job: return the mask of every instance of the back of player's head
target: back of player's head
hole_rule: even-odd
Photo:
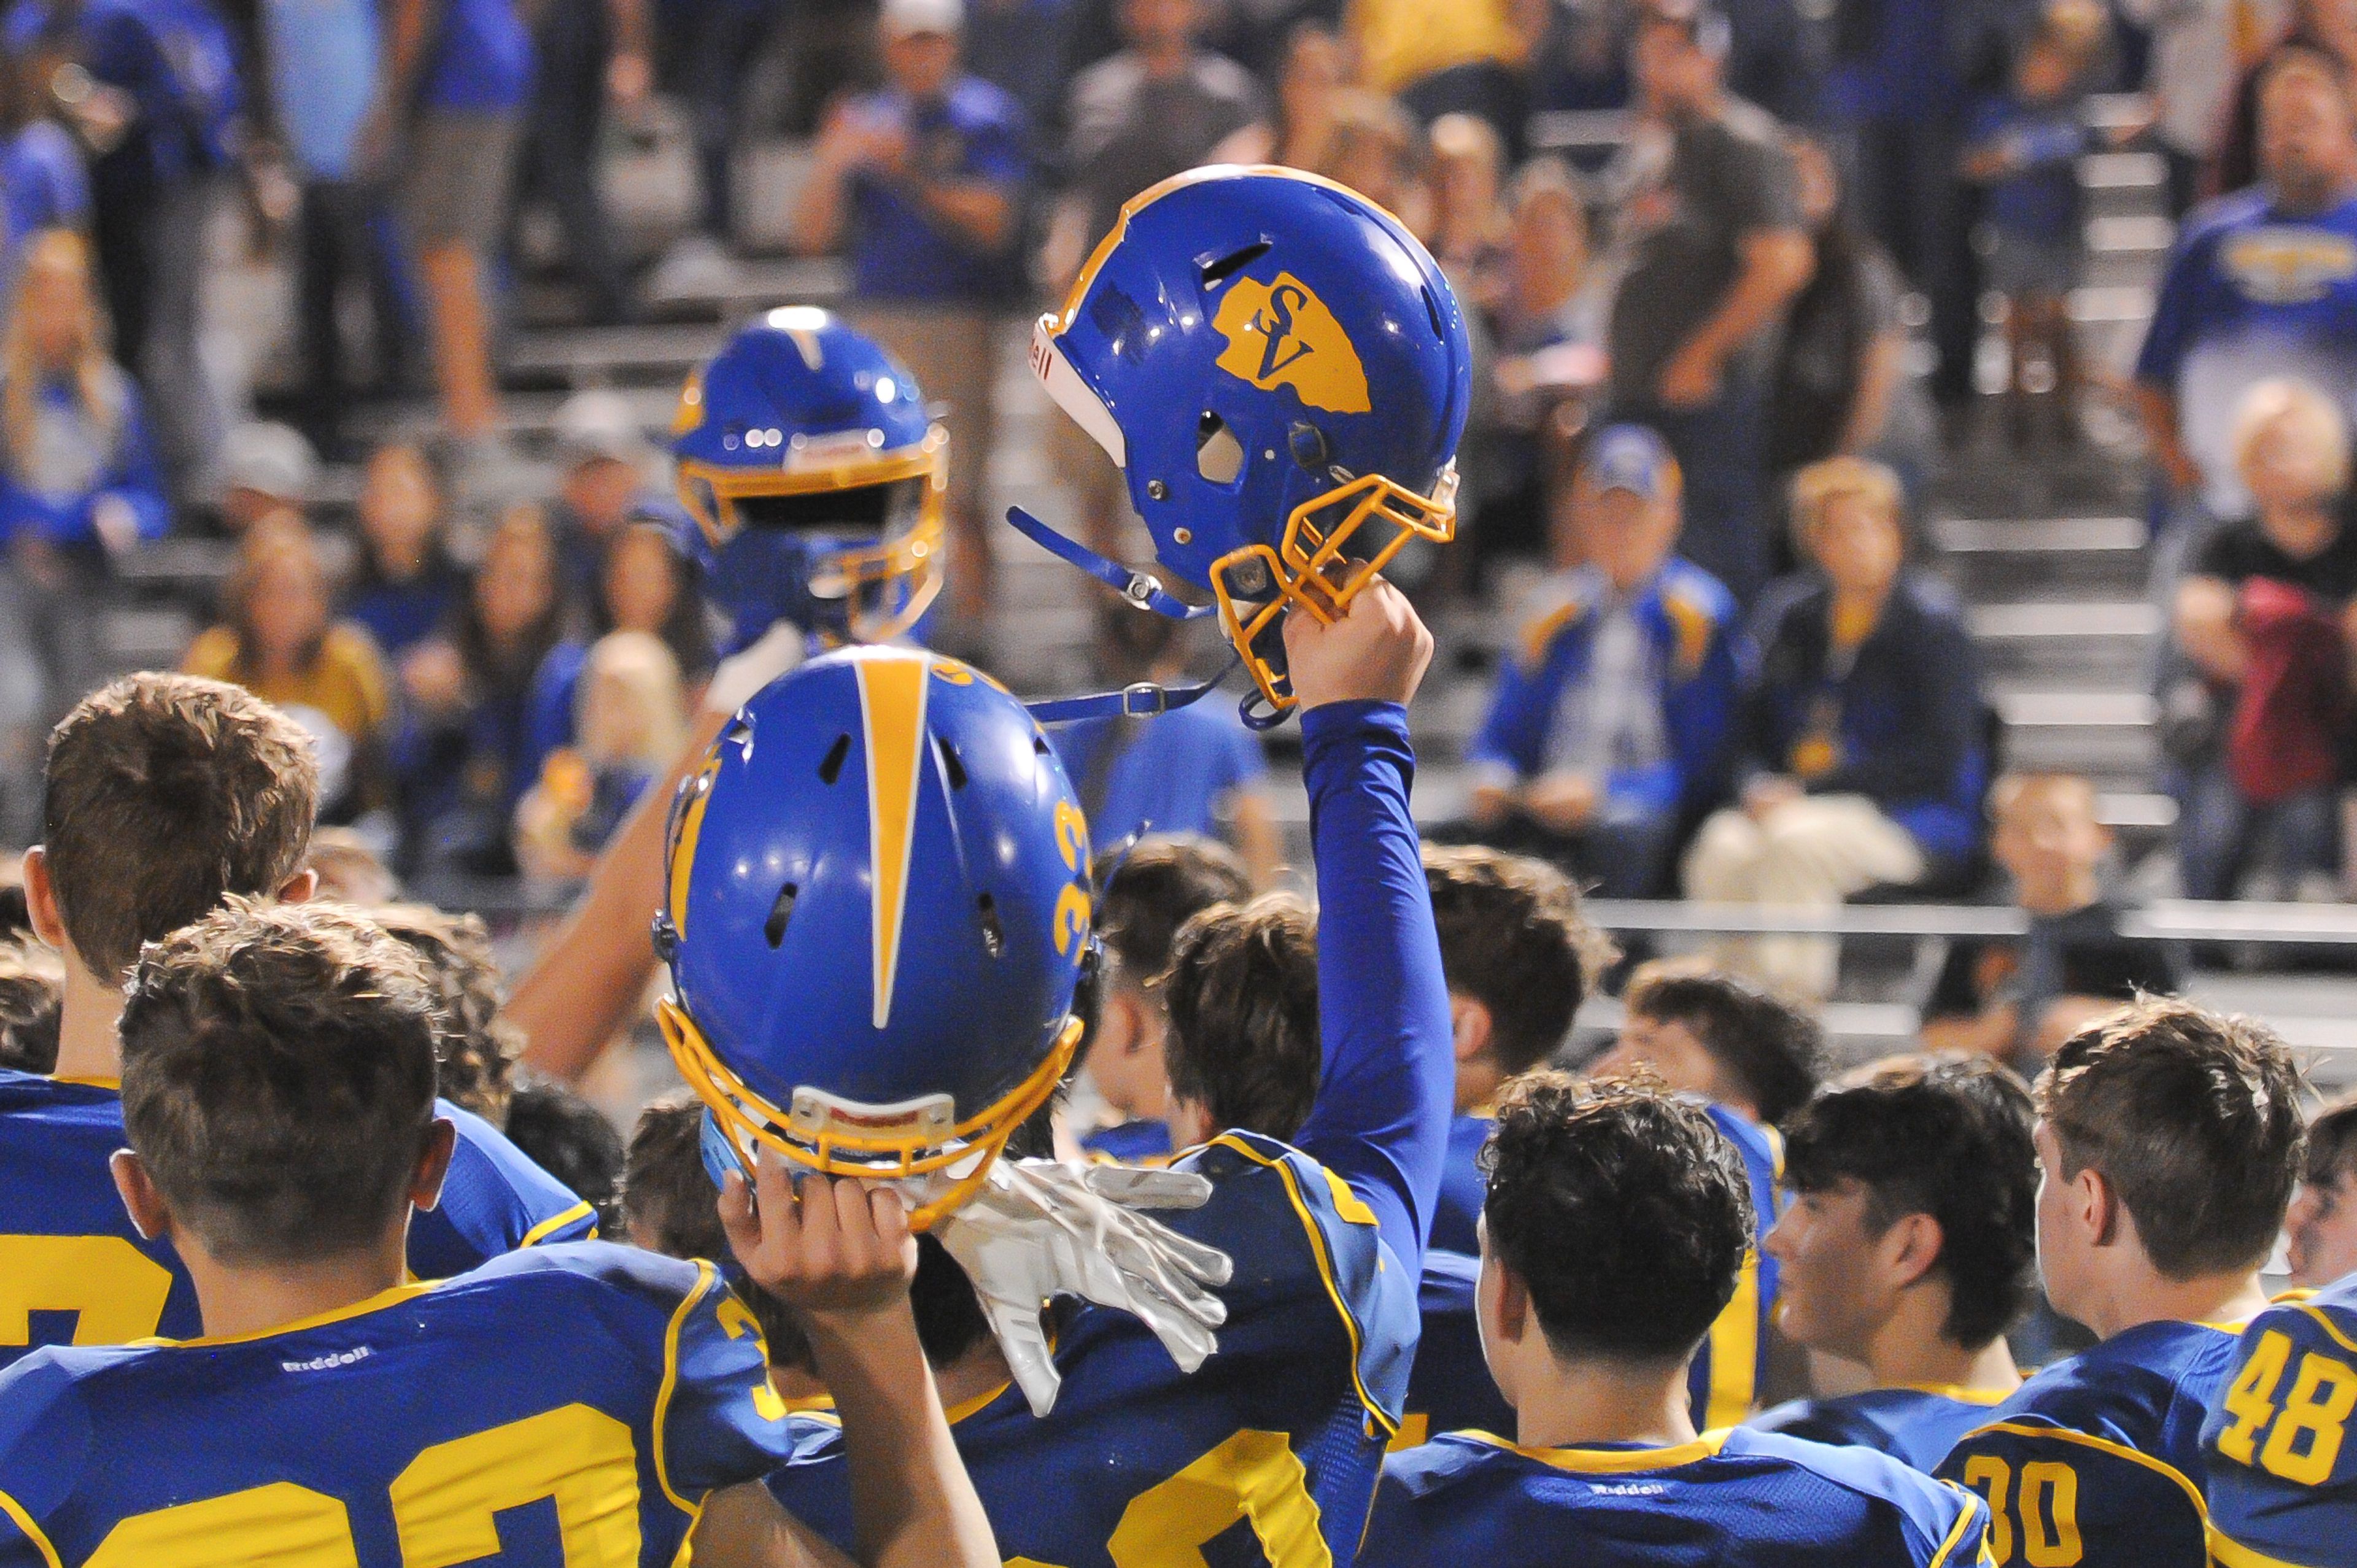
[[[544,1171],[597,1211],[602,1228],[617,1220],[625,1165],[624,1143],[610,1120],[584,1097],[563,1085],[534,1079],[513,1090],[504,1130],[511,1142]]]
[[[1502,1095],[1493,1133],[1480,1157],[1489,1182],[1483,1219],[1490,1250],[1525,1283],[1540,1325],[1558,1357],[1645,1362],[1680,1360],[1691,1355],[1733,1295],[1753,1234],[1754,1212],[1741,1157],[1700,1107],[1648,1084],[1609,1079],[1586,1082],[1561,1072],[1543,1069],[1516,1079]]]
[[[1875,1064],[1838,1081],[1803,1106],[1785,1126],[1785,1178],[1795,1192],[1823,1192],[1847,1179],[1865,1188],[1867,1225],[1877,1237],[1908,1214],[1927,1214],[1939,1224],[1942,1240],[1935,1268],[1950,1287],[1951,1304],[1942,1333],[1956,1344],[1976,1349],[2002,1335],[2031,1303],[2036,1286],[2036,1156],[2032,1135],[2035,1114],[2028,1090],[2009,1070],[1984,1057],[1903,1056]]]
[[[727,1273],[763,1331],[771,1367],[813,1371],[813,1358],[799,1321],[788,1307],[738,1275],[719,1215],[716,1191],[703,1160],[699,1142],[705,1109],[692,1092],[682,1089],[653,1101],[641,1112],[629,1142],[620,1200],[630,1243],[670,1257],[710,1261]]]
[[[1544,862],[1480,847],[1426,848],[1424,859],[1449,990],[1480,1003],[1490,1013],[1492,1033],[1488,1049],[1501,1072],[1511,1077],[1539,1064],[1563,1044],[1590,985],[1615,955],[1610,940],[1586,921],[1570,878]]]
[[[2324,1107],[2308,1124],[2302,1175],[2302,1180],[2316,1187],[2333,1187],[2357,1173],[2357,1095],[2345,1095]]]
[[[425,963],[439,1003],[440,1091],[443,1097],[500,1126],[506,1123],[514,1090],[513,1069],[524,1043],[521,1029],[501,1015],[500,974],[487,928],[479,915],[448,913],[426,905],[392,905],[371,910],[371,918],[414,950]]]
[[[311,740],[294,719],[240,688],[183,674],[143,673],[124,677],[84,698],[51,733],[46,766],[43,832],[49,873],[66,930],[81,961],[102,980],[128,972],[143,943],[157,940],[210,910],[227,895],[272,896],[300,869],[317,806],[317,771]]]
[[[1170,1023],[1165,1051],[1172,1095],[1202,1105],[1213,1128],[1236,1128],[1289,1141],[1309,1115],[1321,1067],[1315,920],[1304,905],[1290,895],[1273,894],[1243,906],[1218,906],[1190,919],[1176,936],[1163,986]]]
[[[1692,1035],[1746,1098],[1764,1123],[1778,1124],[1807,1101],[1816,1087],[1824,1051],[1822,1027],[1807,1012],[1750,982],[1726,972],[1648,965],[1632,975],[1623,998],[1627,1013],[1657,1024],[1676,1024]]]
[[[2036,1087],[2038,1109],[2058,1143],[2067,1180],[2092,1167],[2107,1180],[2132,1218],[2147,1258],[2167,1278],[2184,1279],[2257,1266],[2280,1233],[2302,1148],[2301,1075],[2280,1039],[2262,1024],[2175,999],[2147,998],[2082,1029],[2060,1047]]]
[[[1220,903],[1243,904],[1252,897],[1251,881],[1241,859],[1224,843],[1196,834],[1153,834],[1142,838],[1122,857],[1111,851],[1098,859],[1095,929],[1116,965],[1116,980],[1135,987],[1157,978],[1168,965],[1178,930],[1197,914]]]
[[[333,1255],[373,1244],[402,1210],[436,1116],[435,1003],[431,983],[415,954],[353,911],[330,906],[270,906],[235,899],[143,950],[130,981],[121,1024],[124,1112],[129,1141],[175,1217],[225,1262],[281,1263]]]
[[[43,1075],[54,1072],[59,1044],[59,1024],[65,980],[63,965],[56,952],[36,940],[16,938],[0,940],[0,1068]]]

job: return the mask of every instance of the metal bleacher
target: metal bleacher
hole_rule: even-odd
[[[2140,451],[2126,414],[2100,403],[2088,409],[2088,442],[2018,456],[1986,437],[1958,455],[1932,488],[1922,521],[1928,561],[1966,599],[2010,764],[2077,769],[2093,777],[2136,887],[2167,892],[2174,803],[2152,791],[2157,722],[2147,673],[2161,616],[2147,595]],[[554,412],[569,392],[594,385],[622,392],[652,437],[665,433],[681,377],[719,342],[728,322],[772,304],[837,302],[845,285],[839,265],[768,257],[736,261],[719,279],[650,301],[647,324],[599,329],[523,324],[508,338],[503,435],[526,460],[547,460]],[[2257,972],[2203,974],[2198,993],[2267,1015],[2294,1042],[2318,1049],[2326,1082],[2357,1081],[2357,979],[2293,973],[2291,955],[2357,946],[2357,914],[2344,906],[2189,906],[2160,901],[2143,917],[2155,938],[2228,939],[2262,956]],[[2150,314],[2154,280],[2172,233],[2160,199],[2160,161],[2147,153],[2104,153],[2083,160],[2091,260],[2070,308],[2091,361],[2124,375]],[[2001,907],[1885,905],[1847,909],[1827,929],[1887,961],[1861,964],[1827,1015],[1835,1036],[1856,1050],[1888,1049],[1911,1036],[1925,970],[1946,939],[2010,929],[2017,917]],[[1097,587],[1006,529],[993,532],[1004,608],[992,660],[1018,691],[1071,691],[1091,678],[1087,649]],[[1512,612],[1488,604],[1434,615],[1439,653],[1415,714],[1421,757],[1416,810],[1428,823],[1457,821],[1465,809],[1464,745],[1477,722]],[[1049,408],[1022,365],[1024,324],[1009,321],[1001,344],[998,444],[987,478],[991,508],[1019,504],[1055,522],[1071,522],[1074,508],[1045,453]],[[112,618],[107,639],[126,664],[174,659],[225,563],[221,547],[185,542],[140,562],[132,605]],[[659,227],[684,186],[680,145],[630,151],[608,177],[625,224]],[[1598,904],[1600,919],[1668,949],[1741,927],[1743,914],[1687,905]],[[1622,135],[1618,115],[1554,115],[1534,122],[1532,143],[1596,167]],[[780,145],[748,155],[739,166],[743,209],[777,223],[798,172],[800,150]],[[1297,858],[1307,861],[1307,807],[1297,787],[1297,741],[1280,730],[1272,747],[1276,801]],[[371,412],[362,428],[371,437],[426,426],[431,410],[422,403]],[[284,308],[266,327],[262,381],[286,358]],[[332,526],[346,511],[352,484],[340,473],[323,513]],[[1979,371],[1986,384],[2000,371],[2002,348],[1991,333]],[[2133,103],[2100,101],[2098,120],[2126,121]],[[1609,1002],[1586,1021],[1609,1023]]]

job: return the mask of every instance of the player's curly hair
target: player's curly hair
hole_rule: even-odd
[[[2177,1280],[2257,1266],[2268,1255],[2281,1229],[2303,1153],[2302,1075],[2281,1039],[2263,1024],[2171,998],[2144,998],[2083,1028],[2061,1046],[2035,1086],[2036,1104],[2061,1148],[2065,1180],[2092,1166],[2115,1187],[2154,1267]]]
[[[1479,1158],[1489,1183],[1484,1213],[1490,1248],[1526,1285],[1540,1325],[1558,1357],[1645,1362],[1677,1361],[1691,1356],[1734,1294],[1753,1232],[1754,1212],[1742,1159],[1703,1109],[1641,1079],[1584,1081],[1556,1070],[1539,1070],[1514,1080],[1501,1096],[1493,1133]]]
[[[2037,1285],[2036,1233],[2037,1159],[2032,1136],[2035,1114],[2028,1090],[2010,1070],[1985,1057],[1961,1054],[1900,1056],[1862,1069],[1824,1090],[1792,1117],[1786,1129],[1784,1177],[1795,1192],[1822,1192],[1848,1178],[1866,1188],[1866,1224],[1878,1237],[1905,1215],[1928,1214],[1940,1225],[1942,1242],[1934,1267],[1949,1286],[1952,1303],[1941,1333],[1953,1343],[1975,1351],[2006,1332],[2031,1305]]]
[[[1291,895],[1271,894],[1244,906],[1219,905],[1189,920],[1175,938],[1163,987],[1169,1022],[1165,1048],[1168,1075],[1174,1096],[1202,1104],[1215,1128],[1235,1128],[1289,1142],[1308,1118],[1316,1095],[1321,1062],[1315,920],[1306,906]]]
[[[275,906],[237,898],[144,950],[132,973],[121,1022],[124,1112],[129,1142],[176,1217],[226,1262],[309,1262],[374,1244],[401,1212],[435,1120],[436,1077],[433,986],[417,955],[357,913],[332,906]]]
[[[415,951],[425,963],[439,1004],[440,1084],[443,1097],[504,1129],[514,1090],[513,1069],[524,1044],[522,1031],[502,1015],[501,976],[487,927],[478,914],[451,914],[427,905],[402,904],[371,909],[368,916]]]
[[[1567,876],[1545,862],[1480,846],[1426,847],[1423,856],[1448,987],[1486,1006],[1493,1024],[1489,1050],[1504,1075],[1512,1077],[1541,1063],[1564,1044],[1585,995],[1619,955],[1610,937],[1586,920],[1576,887]]]

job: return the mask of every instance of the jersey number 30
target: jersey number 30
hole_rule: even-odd
[[[2018,1497],[2014,1493],[2012,1466],[2004,1459],[1988,1454],[1968,1456],[1963,1468],[1965,1484],[1984,1495],[1992,1514],[1987,1538],[1991,1557],[2002,1568],[2018,1560],[2031,1568],[2072,1568],[2083,1560],[2083,1546],[2077,1518],[2079,1486],[2077,1472],[2060,1461],[2032,1461],[2021,1465]]]
[[[388,1491],[404,1568],[446,1568],[500,1554],[496,1516],[500,1511],[554,1498],[566,1564],[574,1568],[635,1568],[640,1549],[637,1462],[630,1427],[586,1405],[573,1404],[425,1449],[393,1480]],[[357,1568],[359,1557],[342,1500],[284,1481],[124,1519],[108,1533],[84,1568],[233,1568],[263,1560],[278,1568]]]

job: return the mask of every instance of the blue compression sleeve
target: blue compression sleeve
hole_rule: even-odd
[[[1352,702],[1323,705],[1301,714],[1319,901],[1318,968],[1323,1069],[1318,1096],[1296,1144],[1347,1181],[1375,1213],[1385,1242],[1416,1278],[1437,1205],[1454,1100],[1455,1074],[1448,991],[1409,796],[1415,767],[1404,709],[1390,703]]]

